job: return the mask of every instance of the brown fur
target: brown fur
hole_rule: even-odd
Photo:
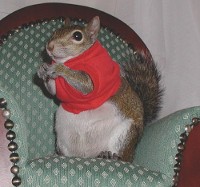
[[[113,96],[110,100],[115,103],[120,112],[124,117],[125,118],[129,118],[133,120],[130,131],[128,133],[126,143],[124,147],[120,152],[120,157],[121,157],[123,161],[129,161],[133,159],[134,151],[136,144],[141,136],[143,129],[143,106],[141,101],[137,94],[134,92],[126,80],[122,78],[122,84],[119,90],[116,95]]]
[[[86,73],[82,71],[78,71],[66,68],[66,67],[60,64],[57,64],[55,71],[61,75],[65,78],[67,77],[67,81],[75,88],[85,94],[86,94],[90,93],[93,89],[93,85],[92,81],[87,73]]]
[[[161,89],[160,82],[161,76],[157,69],[156,65],[155,64],[151,58],[148,62],[148,60],[140,54],[136,54],[138,55],[136,62],[127,62],[123,64],[121,64],[123,69],[125,73],[125,76],[131,87],[133,91],[135,91],[141,100],[143,104],[144,114],[144,124],[146,124],[150,122],[156,118],[161,107],[161,100],[163,92],[163,89]]]

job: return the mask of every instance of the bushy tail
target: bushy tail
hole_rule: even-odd
[[[161,76],[155,64],[152,59],[145,58],[144,59],[142,55],[137,54],[136,58],[134,57],[132,61],[129,62],[121,65],[124,70],[126,79],[127,79],[133,90],[137,93],[141,100],[143,104],[144,110],[144,124],[146,124],[150,122],[157,117],[159,111],[161,107],[161,98],[163,93],[163,89],[161,88],[160,83]]]

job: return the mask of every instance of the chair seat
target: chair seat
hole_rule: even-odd
[[[33,160],[27,163],[25,167],[22,172],[21,177],[25,179],[22,186],[33,186],[37,183],[37,187],[52,186],[52,187],[77,186],[85,186],[89,187],[102,186],[102,187],[111,186],[109,187],[116,186],[118,187],[125,186],[156,187],[167,186],[169,185],[169,178],[165,175],[159,172],[150,171],[146,168],[139,166],[139,165],[116,161],[107,160],[103,159],[93,159],[73,158],[69,158],[55,155],[55,156],[46,157]]]

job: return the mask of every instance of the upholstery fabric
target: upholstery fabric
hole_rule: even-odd
[[[139,165],[143,165],[149,169],[159,171],[163,173],[172,178],[174,174],[173,170],[175,162],[175,156],[177,153],[177,146],[180,142],[179,138],[181,133],[185,132],[185,125],[190,124],[192,119],[192,118],[200,116],[200,107],[193,107],[178,111],[172,114],[145,127],[144,134],[138,146],[136,151],[135,160]],[[151,150],[153,146],[153,151]]]
[[[25,180],[23,186],[33,186],[37,183],[37,187],[49,186],[56,187],[68,186],[73,187],[79,186],[96,187],[96,186],[107,187],[135,186],[142,187],[160,187],[168,185],[166,175],[159,172],[155,172],[151,171],[146,168],[140,166],[122,162],[117,162],[108,160],[96,159],[90,159],[70,158],[54,156],[55,157],[46,157],[41,159],[37,159],[30,162],[25,168],[23,173],[23,177]]]
[[[54,114],[57,107],[57,103],[45,90],[41,90],[40,82],[35,75],[36,71],[41,63],[43,63],[43,56],[41,54],[44,48],[46,42],[54,30],[62,26],[63,20],[52,20],[27,26],[16,30],[14,34],[8,37],[4,44],[0,46],[0,97],[6,99],[8,103],[8,107],[11,111],[11,118],[15,123],[14,130],[17,136],[15,141],[19,146],[18,151],[21,161],[17,164],[21,167],[19,176],[23,179],[21,186],[35,186],[39,187],[48,186],[121,186],[136,186],[143,187],[168,186],[171,182],[170,178],[164,173],[152,171],[147,167],[136,164],[132,164],[98,159],[90,159],[70,158],[62,157],[54,155],[55,151]],[[126,62],[131,59],[135,61],[139,60],[131,48],[121,39],[105,28],[101,28],[99,40],[109,52],[113,59],[122,63]]]

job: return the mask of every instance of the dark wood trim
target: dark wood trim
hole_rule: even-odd
[[[119,34],[121,38],[122,38],[127,42],[134,46],[136,50],[143,53],[149,57],[151,56],[149,50],[140,38],[130,27],[120,20],[102,11],[93,8],[82,6],[69,4],[59,3],[42,3],[44,4],[39,4],[26,7],[16,11],[12,13],[0,21],[0,36],[5,34],[9,31],[19,26],[27,23],[34,22],[37,20],[53,18],[62,17],[79,18],[88,21],[93,17],[97,15],[100,17],[101,24],[106,27],[112,30],[115,34]]]

